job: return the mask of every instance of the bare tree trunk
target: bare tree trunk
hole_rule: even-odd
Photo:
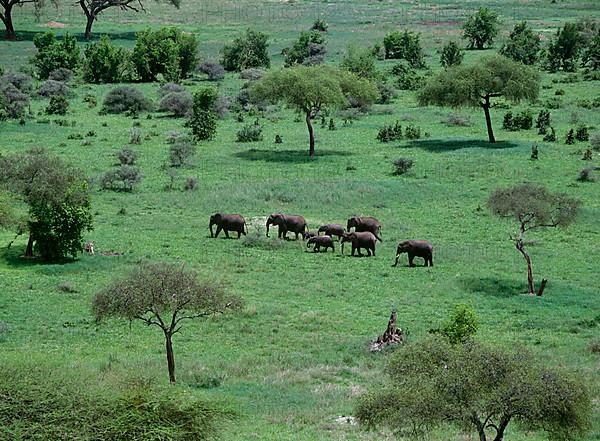
[[[542,296],[546,285],[547,283],[547,279],[542,279],[542,280],[537,292],[537,296]]]
[[[32,233],[30,233],[29,236],[28,241],[25,252],[25,257],[33,257],[33,251],[34,239]]]
[[[311,113],[309,110],[306,115],[306,122],[309,133],[309,155],[310,157],[314,157],[315,149],[315,145],[314,132],[311,121]]]
[[[535,295],[535,290],[531,259],[524,247],[524,226],[521,226],[520,236],[516,239],[515,244],[516,247],[523,256],[527,263],[528,285],[530,295]]]
[[[166,348],[167,362],[168,364],[169,380],[172,385],[176,382],[175,373],[175,363],[173,350],[172,343],[172,333],[168,331],[164,331],[165,335]]]
[[[88,40],[91,39],[92,35],[92,28],[95,20],[95,16],[91,14],[86,14],[86,25],[85,29],[84,38]]]
[[[496,142],[494,134],[491,120],[490,109],[490,104],[489,97],[485,97],[485,101],[481,105],[484,111],[485,116],[488,135],[488,138],[490,143],[494,143]]]
[[[5,27],[5,39],[10,40],[16,40],[16,35],[12,19],[12,9],[13,5],[9,3],[4,6],[4,13],[0,13],[0,17]]]

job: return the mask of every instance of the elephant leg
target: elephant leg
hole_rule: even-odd
[[[375,247],[373,244],[372,251],[372,256],[375,257]]]
[[[229,230],[225,229],[223,230],[226,238],[228,239],[230,238],[228,232],[228,231]]]
[[[429,262],[429,266],[432,267],[433,267],[433,262],[432,255],[429,255],[428,258]]]
[[[218,224],[215,236],[215,238],[217,238],[219,234],[222,230],[222,227],[219,225]]]
[[[398,265],[399,255],[397,254],[395,258],[395,263],[391,266],[396,267]]]
[[[410,267],[414,267],[415,266],[413,262],[414,258],[414,255],[409,253],[408,255],[409,259],[409,265]]]
[[[361,257],[363,257],[363,254],[361,252],[361,247],[357,247],[358,256]]]
[[[237,238],[240,239],[241,235],[241,231],[238,230],[237,234],[238,234]]]

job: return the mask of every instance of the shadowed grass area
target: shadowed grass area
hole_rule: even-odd
[[[406,146],[408,148],[418,147],[427,151],[432,152],[440,153],[465,149],[473,149],[477,148],[486,149],[506,149],[518,147],[518,144],[510,141],[498,141],[494,143],[490,143],[485,140],[474,140],[458,139],[454,140],[434,139],[426,139],[424,140],[417,140],[409,141]]]
[[[288,163],[309,163],[315,160],[313,158],[309,158],[307,150],[272,150],[250,149],[249,150],[236,153],[236,157],[253,161],[279,162]],[[336,150],[321,149],[315,151],[315,157],[342,156],[352,156],[351,152]]]

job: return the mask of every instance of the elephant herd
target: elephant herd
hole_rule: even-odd
[[[375,217],[365,217],[353,216],[348,219],[346,228],[339,224],[326,224],[319,227],[316,233],[310,233],[304,216],[273,213],[268,218],[266,224],[266,236],[269,237],[269,230],[272,225],[278,228],[278,238],[288,239],[287,233],[293,233],[296,239],[301,238],[307,240],[307,249],[312,245],[314,252],[326,251],[330,248],[335,253],[333,237],[337,237],[341,245],[341,252],[343,255],[344,243],[350,242],[352,247],[351,255],[363,256],[361,249],[366,250],[368,256],[375,256],[376,241],[382,242],[381,235],[381,224]],[[247,234],[247,225],[244,217],[238,214],[229,214],[215,213],[210,217],[209,228],[211,236],[216,238],[222,230],[227,238],[229,238],[229,232],[237,233],[237,238]],[[433,266],[433,246],[426,240],[407,240],[400,243],[397,248],[394,266],[397,266],[400,255],[406,253],[408,256],[409,266],[414,266],[414,257],[424,258],[425,266]],[[217,227],[213,234],[213,226]]]

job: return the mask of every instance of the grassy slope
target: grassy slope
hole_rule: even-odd
[[[162,340],[154,329],[117,322],[97,326],[88,312],[93,293],[141,259],[182,261],[209,277],[222,279],[248,302],[245,312],[235,319],[228,316],[188,324],[175,343],[180,380],[201,392],[233,400],[245,416],[227,435],[227,439],[382,439],[378,436],[330,424],[337,415],[352,413],[352,398],[376,381],[386,356],[367,354],[365,343],[383,330],[390,310],[397,307],[400,325],[416,340],[441,321],[450,306],[460,301],[472,304],[482,320],[480,338],[503,345],[524,344],[552,364],[563,365],[596,379],[598,358],[586,349],[598,331],[597,263],[600,258],[600,208],[598,184],[575,184],[583,145],[540,144],[540,161],[528,161],[531,144],[540,140],[534,131],[512,133],[501,130],[502,108],[492,114],[500,143],[492,149],[484,141],[483,116],[477,111],[460,111],[474,122],[470,127],[448,127],[443,124],[451,110],[417,107],[412,93],[402,93],[392,106],[393,114],[371,115],[346,127],[337,119],[338,131],[317,130],[317,160],[308,162],[306,128],[288,111],[275,112],[273,122],[265,121],[265,141],[251,144],[235,144],[235,133],[241,125],[231,117],[221,121],[216,141],[201,146],[194,166],[181,172],[178,187],[186,176],[198,176],[201,188],[195,193],[164,192],[167,179],[159,169],[166,156],[165,133],[182,129],[182,121],[165,118],[140,119],[142,134],[151,136],[138,147],[145,179],[134,194],[95,193],[96,230],[88,235],[100,250],[124,251],[125,257],[86,256],[68,265],[39,265],[18,260],[22,239],[0,260],[3,289],[0,298],[0,321],[6,325],[1,344],[5,360],[36,359],[42,354],[52,363],[72,368],[83,366],[119,376],[144,375],[166,381]],[[322,222],[343,222],[353,212],[374,215],[383,221],[384,240],[375,259],[354,259],[334,254],[314,256],[293,241],[274,251],[244,246],[242,242],[208,239],[207,216],[217,210],[240,212],[251,220],[251,230],[261,227],[268,212],[303,213],[313,228]],[[77,120],[77,126],[66,128],[51,124],[0,122],[0,151],[15,151],[42,145],[82,166],[90,176],[96,176],[114,164],[113,153],[128,142],[132,119],[98,115],[98,109],[88,109],[81,99],[89,91],[101,100],[108,87],[79,86],[67,119]],[[535,233],[536,245],[531,247],[537,276],[550,278],[546,297],[533,299],[519,295],[525,288],[525,265],[506,238],[514,226],[492,218],[483,208],[488,193],[498,186],[533,180],[580,197],[585,205],[578,223],[569,229]],[[330,51],[336,60],[347,42],[372,43],[399,22],[422,32],[430,66],[438,64],[433,49],[458,33],[457,25],[427,26],[444,12],[444,17],[461,15],[443,2],[440,9],[380,3],[346,2],[331,16]],[[204,54],[215,56],[223,43],[249,24],[273,34],[272,54],[278,64],[280,49],[309,24],[316,4],[307,5],[300,21],[214,19],[189,6],[181,20],[170,9],[151,8],[150,21],[182,22],[185,29],[198,32]],[[561,142],[576,112],[579,122],[597,124],[600,111],[577,108],[577,98],[594,98],[599,83],[552,84],[563,75],[544,75],[542,101],[564,88],[564,108],[551,112]],[[534,26],[548,34],[556,24],[590,12],[593,2],[565,2],[547,9],[503,8],[505,31],[511,27],[513,17],[535,17]],[[436,245],[435,268],[391,268],[396,241],[411,237],[428,238]],[[379,144],[375,139],[377,128],[400,117],[432,135],[420,143]],[[110,14],[95,28],[99,32],[123,32],[119,44],[131,45],[132,33],[145,25],[138,16],[125,24],[112,23]],[[24,33],[25,41],[0,44],[0,65],[32,55],[31,33]],[[391,176],[391,160],[404,155],[417,161],[412,173],[404,178]],[[72,133],[86,134],[91,129],[97,133],[88,147],[66,137]],[[233,96],[240,81],[231,76],[220,87]],[[18,28],[37,33],[41,29],[23,16]],[[56,289],[60,282],[70,282],[79,292],[68,294]],[[511,440],[538,439],[512,428]],[[143,91],[155,98],[157,85],[142,85]],[[433,439],[463,439],[442,432]],[[473,62],[483,53],[468,53],[466,62]],[[277,132],[284,137],[281,146],[272,143]],[[46,105],[39,100],[32,105],[35,113]],[[13,237],[0,232],[0,242],[6,243]],[[592,437],[600,435],[597,423]],[[80,23],[66,28],[80,30]],[[597,392],[598,381],[589,382]]]

